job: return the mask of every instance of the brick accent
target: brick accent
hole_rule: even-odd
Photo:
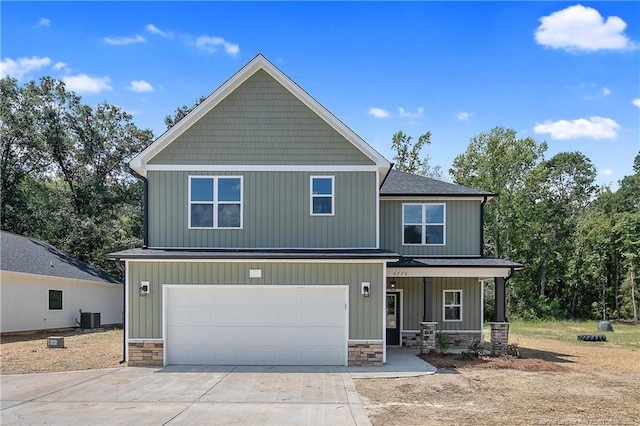
[[[363,341],[359,342],[348,342],[348,366],[383,366],[383,344],[380,342],[370,342]]]
[[[503,355],[507,353],[508,341],[509,327],[509,323],[505,322],[490,322],[491,332],[491,355],[495,356],[498,355]]]
[[[420,322],[420,354],[427,354],[435,350],[436,346],[436,337],[435,339],[437,322]]]
[[[482,339],[482,334],[481,330],[476,332],[460,332],[462,333],[454,332],[449,332],[445,333],[449,336],[450,342],[450,349],[456,349],[467,350],[474,338],[478,339]]]
[[[128,366],[163,366],[163,341],[144,341],[128,342]]]

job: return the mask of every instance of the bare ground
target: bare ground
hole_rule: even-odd
[[[88,333],[77,333],[73,331],[48,333],[40,333],[2,337],[0,347],[0,370],[2,374],[15,374],[94,369],[122,366],[119,362],[123,359],[123,333],[121,329]],[[65,348],[47,348],[47,340],[49,336],[64,336]]]
[[[356,380],[356,387],[371,421],[375,425],[430,425],[450,423],[463,425],[494,424],[524,425],[539,424],[640,424],[640,349],[617,347],[600,343],[578,344],[541,339],[518,338],[522,359],[488,358],[469,360],[457,356],[441,358],[438,354],[428,360],[440,366],[438,374],[414,378],[396,379]]]
[[[483,358],[479,360],[434,356],[428,360],[440,368],[436,375],[399,379],[356,379],[356,386],[368,415],[374,425],[424,425],[449,424],[470,425],[493,424],[525,425],[536,424],[640,424],[640,349],[616,346],[606,343],[572,343],[534,338],[517,337],[523,359]],[[71,332],[54,334],[64,336],[66,349],[48,349],[46,338],[53,333],[37,335],[2,337],[0,348],[1,374],[11,374],[116,367],[122,358],[122,329],[98,333],[78,334]]]

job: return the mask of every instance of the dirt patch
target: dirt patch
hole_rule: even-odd
[[[435,375],[400,379],[356,379],[356,387],[369,417],[374,425],[414,424],[433,425],[450,423],[463,425],[492,424],[528,425],[533,424],[640,424],[640,353],[639,349],[591,343],[572,343],[533,338],[516,338],[523,358],[506,359],[486,357],[471,359],[455,355],[430,355],[427,359],[440,369]]]
[[[80,370],[114,367],[121,366],[120,362],[123,358],[123,330],[109,330],[100,332],[82,333],[71,332],[42,333],[2,337],[0,347],[0,365],[2,374],[15,374]],[[48,336],[60,336],[64,337],[65,348],[47,348],[47,340]]]

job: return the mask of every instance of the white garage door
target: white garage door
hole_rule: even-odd
[[[226,365],[347,365],[347,331],[348,305],[347,286],[192,286],[164,285],[165,364]]]

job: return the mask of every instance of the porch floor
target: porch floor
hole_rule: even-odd
[[[436,373],[437,369],[430,364],[418,357],[419,349],[403,348],[387,348],[386,359],[386,363],[382,366],[374,366],[348,367],[347,369],[353,378],[357,379],[378,378],[389,378],[410,377],[428,375]]]

